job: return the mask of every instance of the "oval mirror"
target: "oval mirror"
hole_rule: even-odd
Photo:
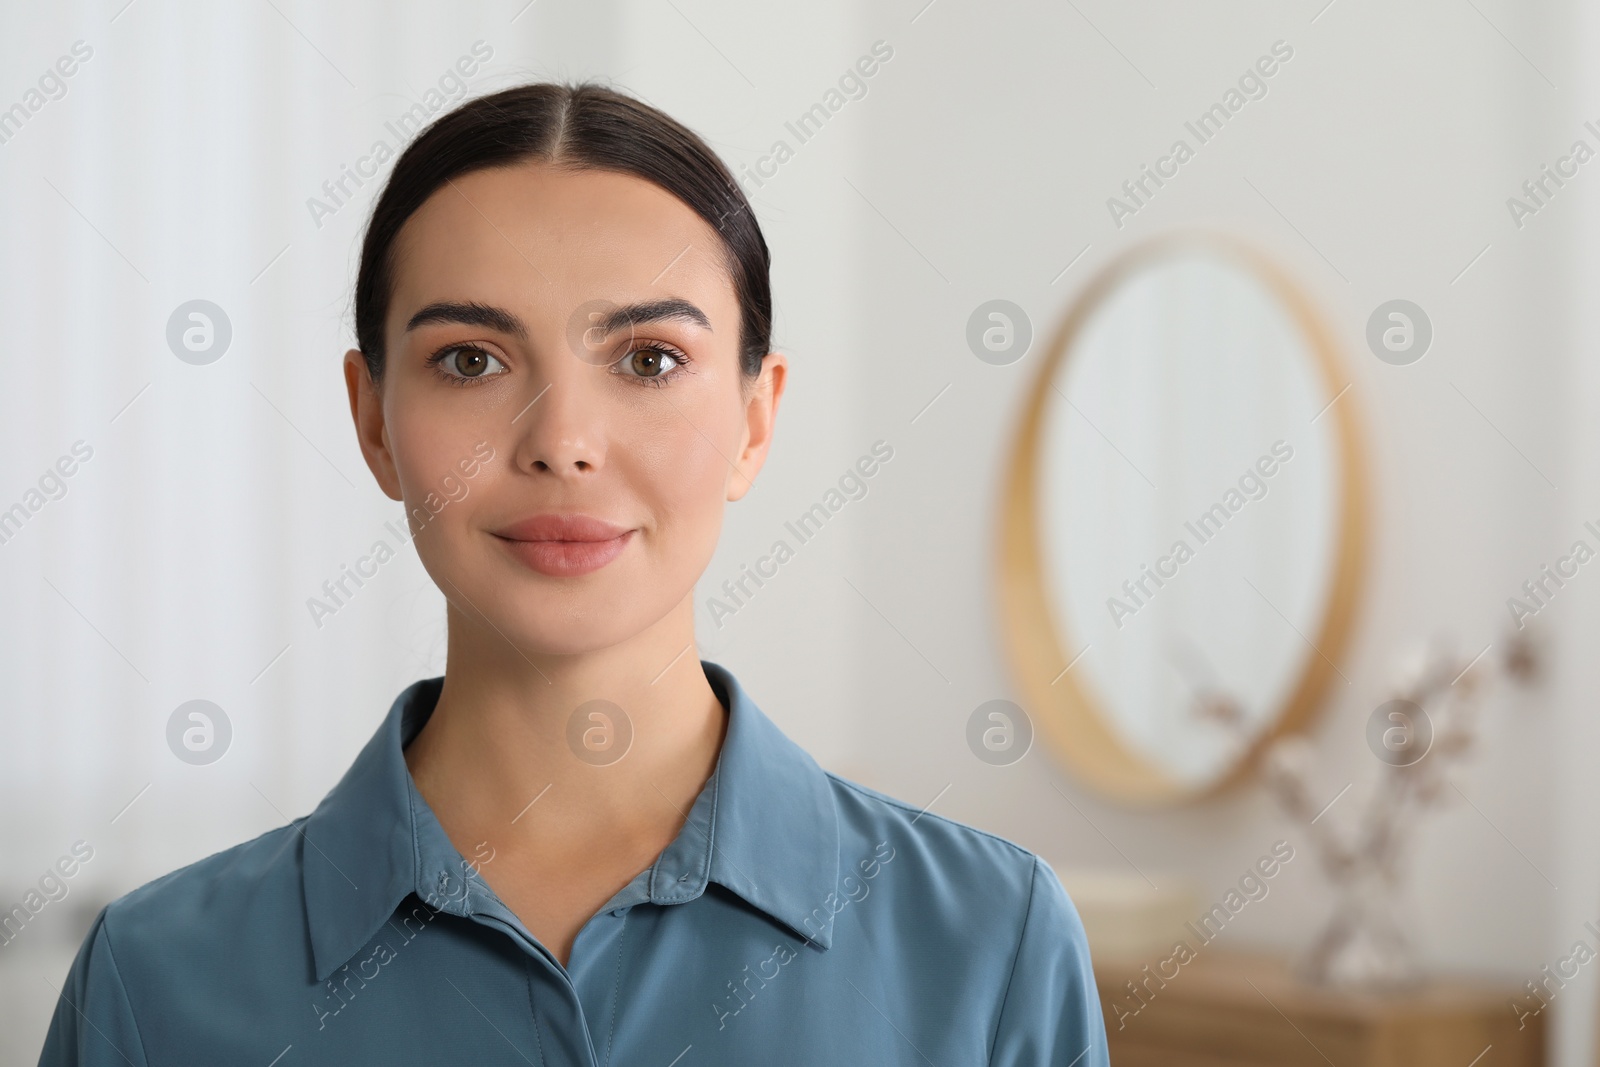
[[[1364,536],[1363,484],[1353,399],[1329,335],[1310,304],[1282,270],[1248,245],[1218,235],[1183,234],[1157,240],[1112,263],[1082,294],[1051,341],[1019,427],[1002,512],[999,588],[1005,638],[1027,709],[1071,771],[1102,794],[1134,805],[1167,804],[1209,796],[1244,776],[1269,740],[1304,725],[1328,683],[1346,684],[1338,665],[1354,611]]]

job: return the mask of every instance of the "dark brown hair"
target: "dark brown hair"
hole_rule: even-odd
[[[720,235],[741,311],[740,367],[747,380],[757,375],[770,346],[772,315],[769,250],[746,197],[727,168],[700,137],[664,113],[622,93],[596,84],[532,83],[468,101],[429,124],[400,155],[376,203],[365,234],[355,292],[355,327],[358,344],[375,383],[382,380],[385,356],[384,325],[393,288],[393,245],[405,221],[441,186],[469,172],[536,159],[579,169],[597,169],[630,174],[659,186],[690,207]]]

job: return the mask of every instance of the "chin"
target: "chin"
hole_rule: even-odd
[[[570,578],[545,575],[503,559],[498,552],[469,551],[458,557],[422,559],[426,571],[464,619],[485,629],[489,640],[498,634],[526,655],[577,655],[612,648],[652,628],[693,593],[692,577],[680,584],[663,579],[664,561],[635,558],[632,545],[624,554],[599,570]]]
[[[639,595],[651,583],[641,580],[623,580],[620,574],[605,581],[530,579],[515,582],[487,583],[490,590],[477,603],[494,625],[525,652],[567,655],[597,651],[617,645],[644,632],[666,615],[678,598],[645,599]]]

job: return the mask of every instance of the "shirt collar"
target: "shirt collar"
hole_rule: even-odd
[[[714,881],[822,949],[831,946],[839,857],[839,828],[830,784],[823,769],[759,709],[727,668],[701,659],[706,677],[729,711],[729,723],[713,773],[691,808],[685,825],[649,870],[649,901],[674,905],[695,899]],[[435,823],[411,780],[402,749],[419,732],[436,706],[444,678],[436,677],[413,683],[396,698],[383,722],[340,781],[303,823],[303,882],[316,977],[321,982],[363,948],[408,895],[413,893],[439,910],[466,916],[473,908],[472,892],[440,895],[442,868],[419,834],[419,823]],[[463,866],[447,872],[460,879]]]

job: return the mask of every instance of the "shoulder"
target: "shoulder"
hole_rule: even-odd
[[[285,965],[297,973],[308,970],[309,951],[295,952],[294,946],[305,941],[285,931],[304,929],[298,820],[148,882],[106,905],[97,915],[72,964],[46,1038],[40,1064],[142,1066],[148,1062],[144,1042],[154,1034],[159,1039],[216,1014],[204,994],[226,990],[254,995],[282,982]]]
[[[877,865],[897,870],[910,898],[918,898],[928,918],[960,924],[990,924],[989,935],[1015,946],[1021,937],[1025,922],[1052,924],[1065,938],[1082,939],[1082,928],[1076,912],[1050,865],[1033,851],[1003,837],[915,805],[827,771],[833,789],[840,830],[840,877],[863,877]]]
[[[885,896],[897,935],[893,955],[910,972],[939,976],[942,993],[991,1004],[991,1062],[1077,1063],[1081,1067],[1106,1067],[1104,1028],[1086,935],[1078,912],[1052,866],[1038,854],[1014,842],[827,772],[835,797],[840,829],[841,890],[852,900],[862,900],[855,922],[872,923],[870,894]]]
[[[280,943],[291,920],[304,929],[300,819],[163,875],[113,900],[102,912],[101,927],[125,981],[154,977],[143,972],[165,960],[182,958],[191,963],[213,957],[222,963],[256,934]]]
[[[1035,853],[1006,838],[915,805],[829,771],[824,771],[832,787],[841,830],[841,848],[850,837],[893,834],[899,842],[944,865],[949,873],[959,874],[976,870],[1021,881],[1024,892],[1033,874],[1033,864],[1041,862]]]

